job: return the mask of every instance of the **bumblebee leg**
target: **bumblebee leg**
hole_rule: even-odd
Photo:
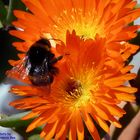
[[[50,64],[54,64],[55,63],[63,58],[63,56],[59,56],[50,61]]]
[[[55,67],[51,67],[50,69],[50,73],[54,75],[58,74],[59,73],[59,69]]]

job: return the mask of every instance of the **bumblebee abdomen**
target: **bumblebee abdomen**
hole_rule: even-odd
[[[48,85],[52,83],[54,78],[53,79],[53,75],[49,74],[45,75],[37,75],[39,76],[35,75],[37,76],[31,76],[30,74],[29,79],[31,80],[32,84],[36,85],[37,86],[41,86]]]

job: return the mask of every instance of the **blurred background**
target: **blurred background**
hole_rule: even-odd
[[[20,117],[26,114],[22,113],[13,108],[8,105],[9,103],[10,102],[16,98],[20,98],[18,97],[13,95],[8,92],[12,84],[22,84],[13,79],[8,79],[5,74],[6,71],[12,68],[9,64],[8,61],[10,59],[18,59],[17,54],[18,53],[14,47],[13,48],[12,43],[20,39],[18,39],[8,34],[9,30],[14,29],[12,25],[12,21],[16,20],[16,19],[13,14],[13,10],[16,9],[24,10],[24,11],[28,10],[25,6],[21,1],[22,0],[0,0],[0,134],[2,133],[9,132],[11,136],[12,136],[17,140],[38,140],[40,139],[38,134],[41,130],[40,128],[31,133],[28,134],[24,133],[27,125],[32,121],[30,120],[27,122],[20,121]],[[134,69],[131,71],[139,74],[138,75],[136,79],[131,81],[130,82],[131,85],[136,87],[139,89],[138,92],[139,94],[136,94],[136,103],[132,104],[128,104],[124,103],[123,105],[127,113],[128,112],[130,113],[126,115],[122,118],[124,119],[120,120],[123,124],[124,127],[121,129],[114,129],[112,126],[111,134],[111,138],[107,135],[106,139],[110,139],[116,140],[119,135],[122,131],[128,124],[138,111],[139,109],[140,103],[140,54],[139,50],[136,54],[131,57],[129,63],[135,65]],[[140,33],[138,33],[138,36],[132,40],[130,42],[134,44],[140,45]],[[136,24],[140,25],[140,18],[133,23],[131,24]],[[138,6],[139,8],[140,0],[138,0],[139,5],[138,3],[137,8]],[[20,115],[16,116],[17,113],[20,113]],[[5,127],[9,127],[10,128],[5,128]],[[8,129],[11,128],[13,129]]]

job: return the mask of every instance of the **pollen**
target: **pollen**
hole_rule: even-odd
[[[73,110],[74,109],[79,108],[84,105],[87,104],[87,103],[90,99],[90,94],[87,94],[85,91],[84,87],[83,87],[81,82],[80,80],[76,80],[72,78],[70,78],[66,85],[65,91],[66,93],[66,98],[65,98],[67,102],[71,102],[73,105],[69,108]]]
[[[70,103],[70,110],[74,110],[87,105],[90,100],[92,100],[92,102],[96,103],[96,96],[93,95],[98,91],[99,87],[98,82],[96,82],[97,76],[96,78],[95,71],[92,69],[88,69],[85,67],[83,68],[81,68],[81,70],[76,72],[75,75],[73,72],[73,77],[69,77],[65,83],[65,85],[63,89],[65,93],[65,101],[68,106]],[[75,71],[77,70],[72,70]]]
[[[99,24],[100,21],[99,20],[100,18],[97,14],[95,10],[91,10],[93,11],[83,13],[82,9],[74,9],[74,8],[69,11],[63,10],[60,15],[56,17],[55,18],[55,22],[54,26],[52,26],[50,25],[53,31],[54,29],[55,33],[55,36],[61,35],[61,39],[64,40],[65,40],[65,34],[63,34],[68,28],[70,32],[71,31],[74,29],[79,36],[86,38],[90,38],[94,39],[96,35],[96,34],[100,34],[103,38],[105,35],[104,28],[104,24]],[[68,18],[69,16],[69,20]]]

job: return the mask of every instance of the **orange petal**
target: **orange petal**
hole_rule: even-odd
[[[39,121],[40,122],[42,118],[38,118],[34,120],[27,128],[26,132],[29,132],[36,128],[36,123],[37,125]]]
[[[121,85],[125,83],[124,82],[128,81],[126,80],[131,80],[135,78],[136,76],[136,74],[127,74],[125,75],[120,76],[113,78],[112,78],[105,80],[104,84],[110,87],[116,87]]]
[[[70,121],[70,125],[69,136],[69,140],[76,140],[76,120],[75,115],[73,115]]]
[[[51,140],[53,137],[55,133],[56,128],[58,123],[58,121],[54,122],[56,123],[48,124],[46,125],[40,135],[41,137],[45,137],[45,140]],[[45,133],[45,134],[44,135],[44,133]]]
[[[63,135],[67,129],[68,125],[70,121],[69,121],[71,118],[71,116],[68,112],[67,114],[63,114],[58,117],[60,120],[58,125],[56,129],[55,139],[60,139]]]
[[[115,105],[105,104],[103,104],[110,112],[113,116],[118,116],[119,118],[123,116],[123,114],[126,114],[126,112],[122,109]]]
[[[117,100],[124,101],[134,102],[136,98],[134,95],[127,93],[116,93],[115,96],[119,99]]]
[[[100,137],[96,128],[91,118],[88,113],[87,113],[83,110],[82,112],[85,124],[86,124],[86,126],[88,129],[93,139],[98,140],[100,140]]]
[[[137,88],[131,87],[125,87],[121,86],[119,87],[115,87],[111,88],[114,89],[114,90],[128,93],[132,93],[132,94],[136,92],[137,92]]]
[[[38,112],[31,112],[29,113],[23,117],[22,116],[22,120],[26,120],[34,117],[38,115]]]
[[[134,66],[133,65],[129,65],[121,69],[121,73],[124,74],[130,71]]]
[[[76,116],[76,120],[77,134],[78,140],[84,140],[84,128],[82,119],[79,111],[78,110]]]
[[[90,113],[93,118],[97,123],[98,125],[99,123],[99,125],[105,132],[109,133],[109,127],[106,122],[99,117],[94,114],[93,113],[92,111],[91,113]]]

